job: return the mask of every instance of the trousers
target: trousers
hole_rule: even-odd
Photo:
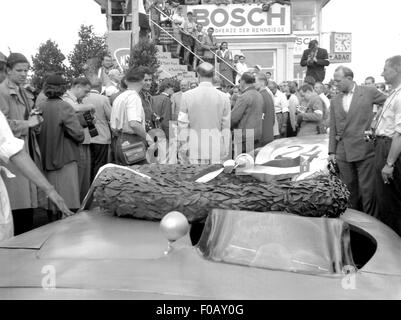
[[[366,213],[372,216],[376,216],[375,182],[374,173],[374,157],[370,157],[364,160],[353,162],[338,160],[337,161],[340,173],[340,178],[346,185],[351,194],[350,197],[350,204],[352,208]]]
[[[384,184],[382,177],[381,172],[386,163],[392,140],[389,138],[384,138],[378,137],[375,146],[375,183],[376,189],[377,211],[377,215],[378,219],[390,227],[401,237],[401,161],[400,156],[397,160],[394,165],[393,179],[391,180],[389,184]]]
[[[90,145],[91,161],[91,182],[93,181],[100,167],[101,167],[108,163],[109,153],[109,145],[107,144],[99,144],[91,143]]]
[[[88,144],[80,144],[79,149],[80,157],[78,163],[78,174],[80,190],[80,198],[81,204],[84,199],[86,195],[89,190],[91,181],[90,182],[91,168],[91,160],[90,145]]]

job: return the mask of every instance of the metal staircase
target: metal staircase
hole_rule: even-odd
[[[159,70],[160,74],[159,75],[159,79],[162,79],[175,77],[180,80],[184,79],[187,80],[192,80],[196,79],[196,73],[188,70],[188,66],[184,64],[180,64],[180,60],[177,58],[172,58],[172,52],[163,52],[163,46],[157,45],[158,51],[157,57],[161,64]]]
[[[159,78],[160,79],[175,77],[182,79],[196,79],[196,73],[188,70],[188,66],[184,64],[181,64],[179,58],[172,58],[172,52],[163,52],[163,46],[158,46],[158,57],[161,64],[159,71],[160,71]],[[188,51],[196,57],[200,62],[204,62],[204,60],[181,42],[173,36],[175,35],[168,32],[161,26],[151,19],[151,17],[149,14],[149,22],[162,31],[175,41],[181,45],[181,47]],[[224,79],[232,85],[235,83],[232,82],[219,72],[218,71],[218,64],[221,60],[214,51],[209,50],[210,54],[211,52],[215,58],[215,72],[220,78]],[[154,8],[161,14],[171,21],[171,18],[157,8]],[[199,39],[194,38],[195,42],[201,43],[197,40]],[[231,66],[229,67],[235,71],[235,69]]]

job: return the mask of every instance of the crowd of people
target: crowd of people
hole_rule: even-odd
[[[111,56],[105,56],[97,76],[90,78],[76,78],[68,85],[63,74],[48,74],[41,93],[36,97],[24,87],[27,78],[29,63],[23,54],[13,53],[8,57],[0,57],[0,109],[11,131],[1,126],[0,155],[6,167],[17,176],[13,179],[4,178],[10,199],[16,235],[32,228],[32,209],[39,207],[48,210],[49,219],[58,219],[79,209],[99,168],[108,163],[124,165],[149,163],[155,161],[160,163],[203,164],[220,163],[237,155],[265,145],[278,138],[329,133],[329,159],[338,166],[340,176],[351,192],[351,207],[380,218],[401,235],[401,205],[400,172],[401,132],[400,111],[401,56],[387,59],[383,74],[386,84],[394,88],[390,93],[379,91],[371,77],[367,77],[364,85],[356,85],[352,70],[343,66],[337,68],[331,85],[326,85],[309,76],[301,86],[295,81],[285,81],[278,84],[272,80],[270,73],[263,73],[257,68],[247,69],[238,76],[239,85],[227,89],[212,63],[204,62],[197,67],[198,82],[181,81],[178,86],[171,78],[155,83],[153,71],[146,67],[131,68],[124,74],[115,68]],[[28,167],[39,167],[32,184],[32,173],[27,179],[15,161],[20,151],[30,160]],[[227,48],[222,46],[222,57],[227,57]],[[156,94],[151,94],[151,88],[156,85]]]

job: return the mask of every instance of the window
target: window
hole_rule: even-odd
[[[249,68],[251,68],[255,66],[256,65],[260,65],[262,68],[262,72],[264,73],[269,72],[268,71],[272,73],[272,79],[275,79],[276,65],[276,50],[241,50],[243,54],[246,58],[246,63]]]
[[[292,2],[293,27],[293,31],[298,32],[296,31],[309,32],[317,32],[318,26],[318,17],[317,4],[316,0],[299,0]]]
[[[267,269],[288,271],[307,274],[320,275],[337,273],[341,275],[344,266],[350,266],[356,270],[352,256],[350,240],[350,225],[341,219],[305,217],[290,214],[269,212],[265,213],[214,209],[208,217],[201,237],[197,246],[205,259],[223,263],[234,264]],[[376,248],[373,243],[370,248],[359,260],[359,264],[364,265],[372,256]],[[366,242],[366,236],[361,238],[362,247]]]

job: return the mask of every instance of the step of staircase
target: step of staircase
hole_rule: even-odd
[[[188,71],[188,67],[185,65],[163,65],[163,70],[164,70],[171,73],[172,72],[186,72]]]
[[[196,73],[192,71],[188,71],[188,66],[186,65],[180,64],[180,60],[176,58],[172,58],[171,52],[163,52],[163,46],[157,45],[158,50],[157,57],[160,63],[159,73],[158,78],[162,80],[168,78],[175,77],[180,80],[182,79],[191,80],[196,80]]]
[[[160,60],[161,65],[166,66],[179,66],[180,64],[179,59],[175,59],[171,58],[170,59]]]
[[[170,52],[158,52],[156,56],[157,56],[158,59],[168,59],[172,58],[172,57]]]
[[[185,73],[183,73],[183,74],[177,77],[177,78],[181,80],[182,79],[188,80],[189,81],[196,80],[196,77],[193,76],[189,74]]]
[[[192,71],[186,71],[188,72],[184,72],[184,75],[187,77],[196,79],[195,78],[197,77],[196,72]]]

